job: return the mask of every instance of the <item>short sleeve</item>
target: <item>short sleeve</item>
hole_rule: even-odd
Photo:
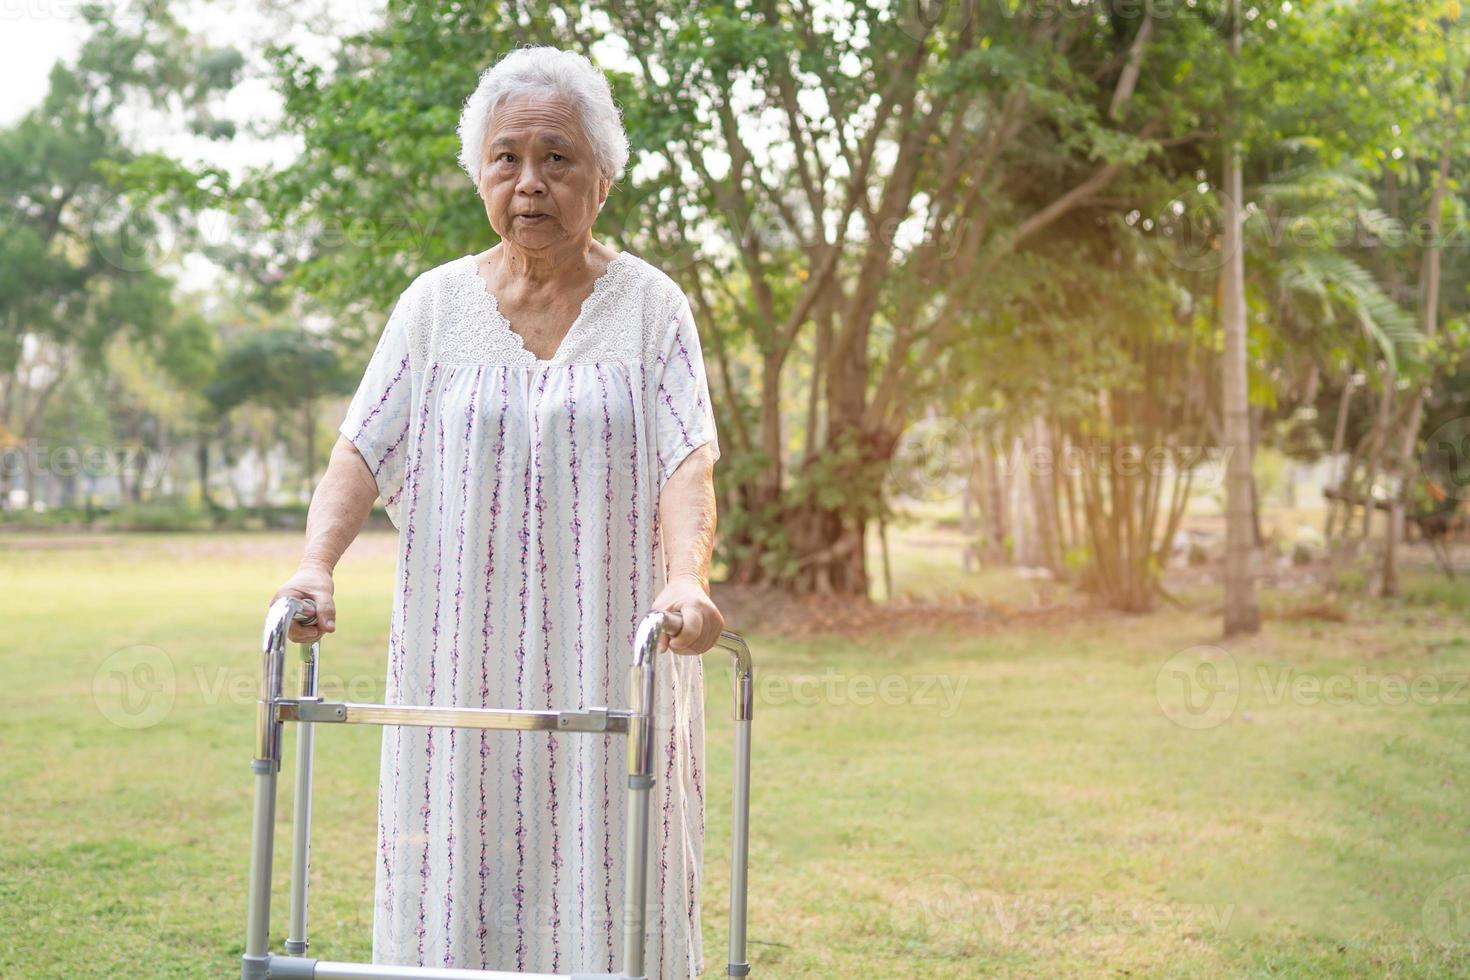
[[[413,401],[414,375],[409,326],[414,299],[412,285],[397,300],[338,431],[352,442],[368,465],[378,486],[379,496],[394,527],[400,527],[401,503]]]
[[[654,428],[661,487],[690,453],[703,444],[710,443],[715,460],[720,456],[715,420],[709,390],[700,337],[687,297],[682,297],[675,314],[666,326],[654,370],[655,392]]]

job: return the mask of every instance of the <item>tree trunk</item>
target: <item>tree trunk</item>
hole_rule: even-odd
[[[1365,474],[1362,491],[1366,503],[1358,540],[1366,542],[1370,535],[1375,508],[1371,503],[1373,496],[1373,488],[1379,472],[1381,456],[1392,426],[1394,396],[1397,374],[1391,367],[1385,374],[1384,382],[1374,426],[1367,438],[1368,443],[1365,453]]]
[[[1330,482],[1339,490],[1346,490],[1350,467],[1340,467],[1339,459],[1344,451],[1348,416],[1352,396],[1355,389],[1355,372],[1349,371],[1340,397],[1331,452],[1332,464],[1335,470]],[[1331,544],[1334,534],[1339,501],[1328,498],[1327,511],[1324,529],[1324,540]],[[1343,502],[1344,516],[1343,526],[1346,527],[1351,513],[1351,508]]]
[[[986,457],[986,482],[988,505],[985,509],[989,527],[986,550],[987,560],[993,564],[1003,564],[1012,559],[1013,552],[1007,539],[1008,516],[1006,496],[1002,479],[1004,464],[1003,454],[996,440],[992,439]]]
[[[1010,514],[1009,529],[1012,539],[1012,560],[1019,565],[1028,567],[1036,565],[1036,552],[1032,527],[1033,511],[1029,498],[1028,468],[1025,462],[1025,441],[1018,435],[1012,437],[1010,453],[1013,463],[1007,475],[1007,509]]]
[[[1416,481],[1414,459],[1426,391],[1429,383],[1428,379],[1416,387],[1410,397],[1410,405],[1398,439],[1396,467],[1399,483],[1393,496],[1386,534],[1380,589],[1380,596],[1389,597],[1399,595],[1397,544],[1403,532],[1406,508]],[[1420,296],[1421,334],[1427,346],[1437,335],[1439,297],[1441,277],[1441,233],[1443,204],[1448,182],[1455,130],[1453,120],[1457,99],[1452,98],[1448,106],[1447,130],[1442,145],[1437,173],[1428,208],[1428,227],[1421,267],[1421,289]]]
[[[1253,547],[1258,550],[1266,544],[1262,528],[1260,492],[1256,481],[1252,477],[1250,485],[1251,522]],[[1255,452],[1259,444],[1262,419],[1264,412],[1262,406],[1250,406],[1250,449],[1249,458],[1253,461]]]
[[[1241,152],[1239,143],[1233,140],[1228,147],[1223,181],[1225,197],[1223,203],[1225,264],[1222,270],[1224,355],[1223,400],[1225,447],[1230,454],[1227,466],[1224,631],[1226,635],[1259,632],[1260,622],[1252,565],[1254,535],[1251,520],[1251,466],[1246,341],[1247,321],[1246,316],[1241,202],[1242,198]],[[1240,58],[1240,1],[1231,0],[1231,51],[1237,71]],[[1232,114],[1236,101],[1232,98]]]
[[[196,470],[201,502],[206,509],[213,509],[214,505],[210,494],[209,479],[209,442],[201,430],[197,438],[196,445]]]
[[[1058,519],[1059,512],[1052,498],[1053,478],[1054,472],[1046,472],[1039,466],[1028,466],[1036,532],[1037,564],[1057,575],[1061,572]],[[1037,415],[1030,426],[1034,452],[1033,460],[1051,459],[1055,463],[1054,457],[1049,456],[1050,448],[1049,430],[1043,419]]]
[[[961,502],[962,568],[967,575],[978,570],[980,537],[975,513],[980,490],[980,461],[972,438],[967,438],[965,444],[966,459]]]

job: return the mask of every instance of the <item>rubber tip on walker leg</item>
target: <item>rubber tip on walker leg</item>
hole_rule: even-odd
[[[749,974],[750,968],[748,963],[743,962],[741,963],[732,963],[727,966],[727,976],[734,977],[741,976],[745,976]]]

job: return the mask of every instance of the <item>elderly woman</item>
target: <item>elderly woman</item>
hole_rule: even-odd
[[[306,642],[335,629],[332,570],[379,497],[400,534],[385,696],[389,703],[524,708],[625,707],[635,624],[649,609],[678,610],[683,629],[661,645],[676,654],[659,672],[647,945],[649,977],[694,977],[703,971],[699,908],[704,808],[703,653],[714,645],[725,622],[707,594],[715,511],[711,472],[719,451],[698,332],[687,297],[667,275],[627,250],[619,252],[592,238],[592,226],[630,152],[605,76],[581,55],[540,46],[514,51],[483,74],[460,119],[461,164],[474,182],[500,244],[423,270],[400,295],[366,369],[310,508],[302,566],[279,592],[314,599],[320,627],[293,627],[292,639]],[[383,729],[373,953],[377,963],[564,973],[613,971],[622,962],[623,752],[605,738],[394,726]]]

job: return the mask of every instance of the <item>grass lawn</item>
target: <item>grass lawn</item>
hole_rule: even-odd
[[[1396,604],[1346,597],[1344,621],[1290,613],[1305,597],[1266,596],[1273,615],[1260,638],[1222,645],[1210,602],[1138,618],[1096,613],[1012,628],[795,640],[747,632],[758,664],[749,932],[754,977],[1425,976],[1470,975],[1470,616],[1465,589],[1414,571],[1411,598]],[[243,934],[256,654],[266,598],[293,565],[294,536],[122,537],[71,548],[0,548],[0,800],[0,977],[223,977],[237,974]],[[378,728],[328,728],[319,735],[312,896],[314,956],[363,960],[369,955]],[[339,572],[340,630],[323,651],[326,694],[364,701],[380,696],[392,568],[392,538],[373,534],[355,545]],[[709,673],[711,786],[704,907],[708,977],[724,975],[730,694],[723,666]],[[284,935],[288,826],[278,836],[274,948]],[[923,580],[936,577],[933,548],[895,546],[896,578],[908,554],[924,554]]]

